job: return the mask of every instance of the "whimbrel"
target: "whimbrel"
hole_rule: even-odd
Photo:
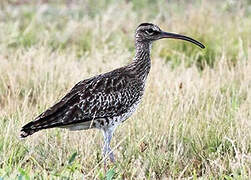
[[[151,45],[154,41],[165,38],[170,38],[179,39],[191,42],[202,48],[205,48],[203,44],[191,38],[186,36],[162,31],[158,26],[150,23],[142,23],[136,28],[135,41],[136,53],[134,59],[130,64],[107,73],[101,74],[79,82],[57,103],[48,109],[32,121],[21,128],[21,138],[24,138],[40,130],[57,127],[62,128],[67,128],[70,130],[84,130],[92,128],[96,128],[102,130],[104,138],[103,156],[108,156],[113,163],[115,161],[113,153],[110,148],[110,144],[112,137],[114,131],[119,124],[123,122],[131,116],[138,106],[144,93],[146,80],[150,70],[151,65],[150,54]]]

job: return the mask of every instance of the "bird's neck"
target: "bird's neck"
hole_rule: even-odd
[[[146,79],[151,67],[150,53],[151,47],[151,43],[147,42],[137,42],[135,43],[136,49],[136,53],[133,61],[132,64],[136,73],[138,74],[138,77],[142,78],[144,80]]]

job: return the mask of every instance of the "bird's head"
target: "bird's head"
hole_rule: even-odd
[[[205,46],[201,43],[189,37],[183,35],[172,33],[162,31],[158,26],[151,23],[142,23],[137,27],[136,32],[135,39],[136,37],[136,42],[141,42],[150,43],[156,40],[162,39],[165,38],[181,39],[182,40],[188,41],[197,45],[202,48],[205,48]]]

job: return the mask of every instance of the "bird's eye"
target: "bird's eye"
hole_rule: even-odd
[[[154,30],[153,29],[149,29],[145,31],[147,32],[146,33],[150,35],[154,34]]]

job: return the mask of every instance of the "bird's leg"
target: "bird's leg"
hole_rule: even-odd
[[[106,158],[108,157],[106,157],[108,154],[111,162],[115,162],[115,160],[113,152],[111,151],[110,144],[114,130],[114,128],[104,128],[103,130],[102,128],[104,138],[104,142],[103,153],[104,159],[105,157],[104,163],[106,166]]]

